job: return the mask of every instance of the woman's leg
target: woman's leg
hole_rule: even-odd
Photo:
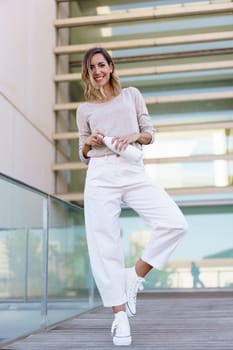
[[[112,311],[115,313],[122,312],[120,311],[125,311],[126,310],[125,305],[126,304],[121,304],[123,305],[116,306],[112,306]]]
[[[132,340],[131,335],[130,326],[127,315],[125,311],[125,304],[127,300],[125,289],[125,277],[124,258],[121,245],[120,228],[119,224],[120,206],[120,196],[118,190],[107,188],[94,188],[92,192],[90,188],[85,192],[85,211],[86,229],[89,253],[93,274],[99,291],[103,301],[104,306],[111,306],[114,313],[114,319],[112,323],[111,330],[114,345],[123,346],[130,345]]]
[[[164,190],[160,185],[152,184],[151,179],[149,179],[147,174],[142,172],[141,175],[141,182],[138,182],[127,191],[124,193],[124,202],[138,213],[152,229],[152,233],[151,238],[140,259],[136,264],[136,268],[138,275],[143,277],[153,266],[158,269],[162,269],[170,256],[185,233],[187,229],[187,224],[183,215],[178,207],[169,195]]]
[[[140,288],[144,276],[154,267],[158,269],[162,269],[173,251],[186,231],[187,225],[182,213],[174,202],[162,188],[158,185],[152,185],[151,180],[144,171],[139,171],[135,183],[130,185],[124,193],[123,199],[126,204],[133,209],[151,226],[152,230],[151,238],[140,259],[136,262],[135,267],[126,270],[126,288],[127,300],[126,309],[129,316],[134,316],[136,313],[136,299],[137,293]]]
[[[120,196],[117,190],[112,190],[103,188],[94,188],[93,190],[89,187],[85,194],[85,219],[86,231],[90,260],[93,274],[104,305],[110,307],[123,305],[126,301],[124,278],[124,258],[121,243],[119,220],[120,210]]]

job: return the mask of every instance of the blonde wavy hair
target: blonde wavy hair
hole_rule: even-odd
[[[112,65],[113,70],[112,71],[109,82],[112,88],[113,94],[115,96],[119,95],[121,91],[121,86],[118,78],[114,71],[114,64],[112,59],[109,53],[104,49],[100,47],[95,47],[97,48],[92,48],[88,50],[85,54],[83,58],[82,65],[82,79],[85,85],[84,96],[89,101],[99,100],[100,101],[106,98],[103,88],[98,86],[94,81],[91,73],[90,62],[92,57],[96,54],[102,54],[106,61],[107,61],[108,65]]]

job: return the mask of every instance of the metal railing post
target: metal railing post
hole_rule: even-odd
[[[47,325],[47,307],[48,285],[48,250],[49,228],[49,197],[43,199],[43,226],[42,247],[42,268],[41,277],[42,283],[41,288],[42,286],[41,305],[41,328],[45,328]]]
[[[28,300],[28,283],[29,261],[29,237],[30,229],[28,229],[26,230],[25,241],[25,274],[24,279],[25,277],[24,284],[24,302],[26,303]]]

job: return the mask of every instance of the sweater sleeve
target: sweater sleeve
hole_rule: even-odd
[[[89,159],[84,157],[83,153],[83,149],[86,139],[91,135],[91,131],[89,125],[87,117],[87,113],[85,113],[85,109],[83,105],[80,105],[77,110],[76,113],[76,121],[79,134],[79,155],[80,159],[83,163],[87,164],[89,163]]]
[[[152,120],[148,112],[144,99],[142,95],[138,89],[134,87],[130,88],[134,96],[136,110],[140,132],[150,133],[151,137],[151,145],[154,141],[155,135],[155,130],[153,125]]]

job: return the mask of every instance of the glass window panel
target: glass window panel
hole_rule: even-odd
[[[173,45],[157,47],[148,47],[132,49],[124,50],[118,50],[114,51],[113,57],[125,57],[140,56],[151,55],[180,52],[186,52],[204,50],[209,50],[219,48],[231,48],[232,46],[233,41],[231,40],[227,40],[229,41],[214,42],[196,43],[180,45]]]
[[[198,123],[216,121],[224,121],[233,120],[233,115],[232,111],[233,107],[233,99],[229,99],[225,100],[218,100],[189,102],[179,103],[157,104],[152,105],[148,105],[148,110],[154,121],[155,125],[177,124],[188,123]]]
[[[165,132],[158,132],[156,135],[156,140],[153,144],[147,145],[144,149],[144,159],[156,158],[177,157],[186,157],[195,155],[214,154],[212,155],[224,154],[228,154],[232,150],[231,147],[233,140],[233,135],[230,134],[230,130],[220,129],[215,129],[211,130],[197,130],[191,131]]]
[[[182,110],[183,108],[183,113],[177,113],[178,111],[178,106],[173,104],[174,108],[174,113],[172,114],[173,113],[167,114],[169,113],[168,109],[165,114],[155,115],[153,113],[152,117],[155,126],[166,125],[177,125],[185,123],[189,124],[192,123],[215,122],[233,121],[233,114],[231,110],[227,111],[200,111],[192,112],[188,111],[188,105],[186,111],[186,114],[183,106]],[[161,112],[161,104],[159,108]]]
[[[221,160],[213,160],[215,161],[201,162],[190,163],[156,164],[147,164],[146,167],[147,171],[153,180],[159,182],[163,187],[168,188],[196,187],[215,186],[228,186],[232,185],[233,169],[233,162],[229,161]]]
[[[168,74],[146,75],[137,76],[121,77],[120,80],[123,86],[127,86],[135,84],[140,87],[141,86],[148,86],[157,87],[157,85],[160,85],[160,92],[161,90],[161,84],[166,86],[169,84],[174,84],[173,86],[169,86],[169,90],[174,89],[172,90],[177,91],[181,90],[180,84],[187,84],[184,91],[192,92],[193,88],[203,87],[203,83],[211,85],[215,87],[219,92],[219,87],[224,87],[225,89],[227,85],[232,86],[233,69],[224,69],[220,70],[213,70],[186,72],[182,73],[182,72]]]

